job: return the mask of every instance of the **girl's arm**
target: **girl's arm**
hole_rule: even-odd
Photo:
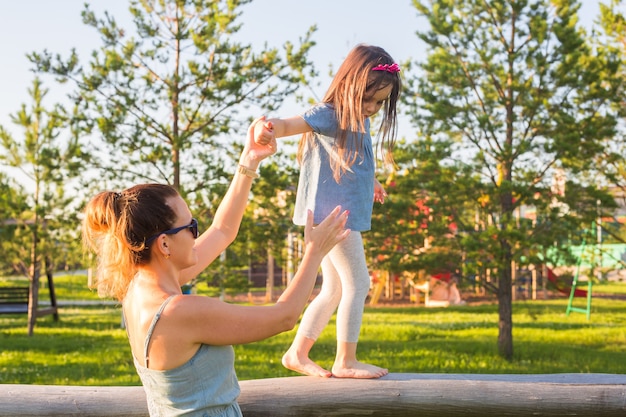
[[[301,116],[293,116],[293,117],[282,119],[277,118],[273,119],[269,119],[268,122],[272,124],[275,136],[277,138],[296,135],[312,131],[311,128]]]
[[[301,116],[295,116],[284,119],[277,118],[269,119],[262,124],[260,123],[256,126],[255,133],[255,138],[258,138],[258,144],[267,144],[271,139],[269,135],[261,133],[261,129],[264,128],[266,132],[269,131],[273,132],[274,138],[297,135],[307,132],[312,131],[311,127],[309,126]]]
[[[237,235],[248,200],[253,179],[250,175],[257,170],[259,164],[262,160],[276,152],[276,142],[273,136],[267,144],[255,143],[255,126],[263,124],[264,116],[255,120],[248,129],[246,144],[242,153],[233,179],[228,190],[218,208],[211,226],[197,238],[195,245],[198,261],[195,265],[182,271],[178,281],[183,284],[194,278],[214,260],[233,242]],[[242,167],[251,171],[242,173]],[[266,135],[269,133],[261,131],[261,134]]]

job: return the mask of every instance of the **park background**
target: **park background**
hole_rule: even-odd
[[[574,369],[581,372],[623,372],[609,364],[621,361],[620,350],[624,345],[623,310],[619,298],[602,300],[594,307],[593,322],[586,322],[585,317],[565,317],[566,297],[552,290],[556,303],[524,300],[514,306],[522,315],[516,317],[524,331],[516,339],[520,351],[517,356],[509,355],[515,362],[503,361],[491,366],[501,313],[495,305],[469,304],[434,312],[410,309],[406,318],[404,310],[389,313],[391,318],[371,315],[382,322],[406,322],[409,329],[386,331],[364,335],[365,354],[376,359],[394,357],[395,371],[536,372],[555,372]],[[266,40],[271,47],[279,48],[285,40],[295,41],[310,25],[317,24],[318,29],[313,38],[318,44],[311,48],[311,58],[320,73],[306,94],[321,98],[330,78],[326,73],[337,65],[354,44],[364,42],[383,46],[400,62],[425,59],[425,49],[414,34],[416,30],[428,30],[425,21],[418,19],[416,10],[407,2],[397,2],[397,7],[371,2],[321,2],[307,6],[284,1],[256,1],[242,8],[242,30],[235,37],[260,49]],[[71,291],[58,300],[73,301],[67,309],[61,308],[61,319],[58,324],[49,317],[43,318],[33,338],[43,353],[41,357],[13,353],[32,346],[33,337],[23,337],[25,316],[2,318],[3,344],[15,343],[14,347],[4,350],[2,370],[5,375],[14,374],[13,382],[48,383],[46,367],[60,359],[69,368],[78,368],[80,375],[55,379],[53,383],[89,382],[91,373],[103,363],[86,368],[80,365],[84,352],[95,345],[87,343],[80,350],[55,358],[57,351],[71,348],[75,342],[68,342],[65,348],[49,343],[76,323],[95,322],[93,329],[79,331],[83,342],[95,333],[115,340],[115,348],[107,347],[102,356],[115,352],[111,357],[128,372],[121,382],[136,383],[119,322],[118,310],[106,304],[90,307],[75,307],[78,300],[93,300],[93,293],[84,294],[70,283]],[[0,124],[18,135],[7,115],[18,111],[20,104],[30,101],[26,92],[34,76],[24,54],[45,49],[66,56],[70,48],[77,47],[82,58],[99,45],[93,29],[82,26],[79,15],[82,2],[67,1],[53,4],[49,2],[11,2],[2,5],[2,13],[9,23],[2,28],[4,39],[10,39],[3,61],[13,63],[2,67],[2,90]],[[542,354],[549,350],[551,359],[538,361],[543,365],[532,367],[533,359],[542,357],[539,351],[531,348],[533,341],[523,340],[532,334],[522,323],[538,321],[546,319],[538,338],[554,340],[553,329],[573,329],[579,337],[582,331],[589,331],[590,346],[577,337],[568,337],[565,343],[541,349]],[[485,349],[483,353],[467,352],[462,337],[449,344],[450,334],[436,332],[427,322],[450,330],[467,329],[486,343],[478,350]],[[277,359],[285,340],[269,341],[280,346],[252,360],[251,371],[243,377],[255,377],[255,371],[265,360],[272,365],[267,375],[279,375]],[[53,76],[42,76],[46,88],[50,88],[49,102],[60,100],[72,88],[56,84]],[[93,5],[96,14],[107,9],[125,25],[125,1]],[[582,24],[589,29],[598,11],[598,2],[584,1],[580,13]],[[298,113],[306,105],[287,100],[274,112],[288,115]],[[576,354],[564,355],[567,365],[547,366],[567,345],[571,345]],[[428,338],[421,332],[432,333],[433,339],[444,339],[443,343],[434,345],[429,354],[415,347],[419,342],[426,346]],[[26,189],[33,187],[18,171],[2,166]],[[413,140],[415,133],[407,119],[402,120],[400,134]],[[430,367],[415,355],[425,358],[440,357],[447,350],[446,360]],[[386,342],[396,342],[411,354],[406,358]],[[476,292],[475,281],[460,281],[471,295]],[[485,323],[478,325],[468,317],[485,312]],[[607,286],[608,294],[620,294],[620,287],[603,282],[597,282]],[[223,288],[206,289],[208,295],[224,295]],[[85,285],[85,275],[69,275],[70,279]],[[238,354],[238,363],[246,363],[246,346]],[[591,360],[580,367],[579,353]],[[329,343],[322,354],[328,356],[333,347]],[[211,274],[220,275],[225,270],[218,268]],[[42,299],[48,296],[44,282]],[[199,284],[196,291],[202,293],[206,290]],[[570,246],[581,246],[580,238]],[[389,222],[383,216],[378,225]],[[15,365],[25,364],[26,372]],[[459,344],[459,348],[451,350],[451,344]],[[498,297],[491,297],[491,303],[497,303]],[[582,228],[592,228],[588,221]],[[287,208],[282,217],[289,218]],[[52,346],[50,350],[41,348],[45,345]],[[457,361],[470,365],[454,365]],[[100,318],[91,318],[94,311]],[[605,271],[599,271],[601,281]],[[527,282],[526,294],[531,294]],[[593,277],[598,271],[594,270],[589,275]],[[76,294],[84,295],[76,301]],[[60,278],[60,289],[65,281]]]

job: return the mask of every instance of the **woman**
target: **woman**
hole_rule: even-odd
[[[98,255],[97,287],[101,294],[112,295],[121,301],[135,366],[144,386],[151,416],[242,416],[236,400],[240,392],[234,368],[234,355],[232,345],[258,341],[294,327],[311,294],[322,259],[333,246],[347,237],[350,231],[345,228],[348,213],[338,207],[313,229],[313,214],[309,213],[305,234],[305,253],[300,266],[291,284],[273,306],[248,306],[234,305],[204,296],[182,295],[180,287],[204,270],[236,237],[247,202],[252,180],[258,176],[256,170],[261,160],[275,153],[276,143],[272,130],[259,128],[255,142],[254,126],[263,119],[258,119],[250,126],[237,171],[209,229],[198,237],[197,223],[182,197],[171,186],[156,184],[137,185],[119,193],[106,191],[95,196],[86,207],[83,231],[84,243]]]

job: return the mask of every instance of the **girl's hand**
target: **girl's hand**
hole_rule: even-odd
[[[305,246],[307,251],[310,250],[318,251],[323,258],[335,245],[346,238],[350,234],[350,229],[345,229],[345,225],[347,221],[349,213],[347,210],[341,211],[341,207],[337,206],[319,225],[313,227],[313,213],[309,209],[307,213],[307,220],[304,233]]]
[[[387,196],[387,194],[384,189],[380,183],[377,179],[374,179],[374,202],[378,202],[382,204],[384,204],[385,199]]]
[[[240,160],[241,164],[251,169],[256,169],[260,161],[275,153],[277,149],[276,139],[273,130],[269,129],[265,126],[265,115],[254,120],[248,128],[247,139]]]
[[[257,144],[262,145],[268,145],[275,137],[275,133],[273,129],[273,125],[271,121],[265,121],[265,117],[263,116],[261,121],[255,124],[254,135],[254,139]]]

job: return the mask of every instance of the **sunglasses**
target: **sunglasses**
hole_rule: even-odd
[[[195,240],[198,236],[198,224],[196,219],[193,217],[190,224],[175,228],[166,230],[158,233],[150,237],[146,240],[145,245],[147,246],[160,236],[160,235],[165,234],[171,235],[172,234],[176,234],[182,230],[188,229],[189,228]]]

